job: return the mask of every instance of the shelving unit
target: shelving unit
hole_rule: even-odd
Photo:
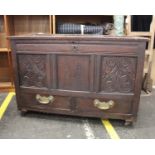
[[[11,52],[8,46],[8,40],[5,38],[9,35],[7,34],[6,21],[6,16],[0,15],[0,89],[9,89],[13,88],[13,84],[12,71],[11,54]]]
[[[150,24],[150,27],[148,31],[135,31],[137,32],[132,31],[131,24],[132,20],[131,22],[131,16],[127,16],[127,17],[126,21],[127,19],[126,31],[128,36],[132,36],[147,37],[149,38],[148,44],[146,48],[145,56],[144,71],[144,75],[145,77],[143,87],[147,92],[150,92],[152,89],[152,85],[153,85],[152,81],[153,77],[152,78],[153,68],[152,64],[153,56],[154,41],[155,33],[155,16],[152,16],[152,20]]]

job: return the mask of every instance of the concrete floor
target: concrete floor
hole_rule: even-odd
[[[82,139],[92,138],[103,139],[109,139],[110,137],[106,131],[106,130],[102,124],[100,119],[84,118],[64,116],[54,115],[43,114],[30,112],[25,116],[21,116],[19,111],[17,111],[15,98],[14,96],[11,102],[0,123],[0,139],[14,139],[18,138],[31,139],[31,138],[38,139]],[[137,121],[132,128],[132,126],[127,127],[123,125],[125,121],[115,120],[110,120],[110,121],[121,139],[148,139],[155,138],[155,99],[155,89],[151,95],[146,95],[142,93]],[[5,93],[0,93],[0,105],[5,98],[7,94]]]

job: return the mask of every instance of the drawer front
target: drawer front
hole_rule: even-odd
[[[20,95],[21,99],[21,107],[31,109],[31,108],[36,110],[50,113],[54,112],[55,113],[59,113],[77,115],[85,116],[104,117],[104,114],[112,113],[116,113],[129,114],[131,109],[131,107],[132,97],[125,98],[122,97],[121,99],[116,97],[111,99],[106,98],[102,98],[95,100],[95,98],[76,97],[62,96],[58,96],[54,95],[54,96],[46,94],[25,93],[24,93]]]

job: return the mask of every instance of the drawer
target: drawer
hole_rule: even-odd
[[[96,99],[92,98],[78,97],[60,96],[54,95],[55,96],[45,94],[25,93],[24,93],[20,95],[21,99],[21,103],[20,107],[26,108],[32,110],[45,112],[50,113],[58,113],[76,115],[85,116],[104,117],[104,114],[113,113],[118,113],[129,114],[131,109],[131,107],[132,97],[124,98],[122,96],[122,99],[116,97],[111,99],[105,98]]]

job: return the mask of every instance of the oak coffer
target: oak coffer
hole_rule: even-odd
[[[78,35],[33,35],[29,36],[10,36],[13,53],[12,51],[13,58],[14,76],[18,109],[23,112],[30,111],[36,111],[50,113],[72,115],[76,116],[97,117],[105,119],[124,119],[126,125],[132,123],[136,118],[139,104],[143,71],[145,48],[147,39],[135,37],[118,37],[87,35],[82,36]]]

